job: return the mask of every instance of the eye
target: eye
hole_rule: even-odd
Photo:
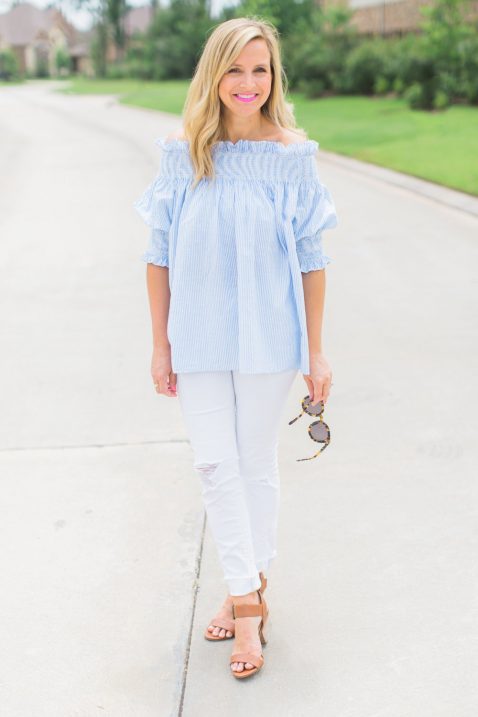
[[[230,73],[234,72],[238,72],[240,71],[239,68],[232,68],[227,72]],[[263,67],[257,68],[257,70],[261,72],[266,72],[266,69]]]

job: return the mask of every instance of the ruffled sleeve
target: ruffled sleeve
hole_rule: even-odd
[[[322,231],[337,226],[337,215],[333,199],[327,187],[321,183],[317,174],[315,178],[305,180],[301,182],[298,189],[296,209],[293,219],[293,227],[296,240],[296,248],[301,272],[305,273],[315,270],[322,269],[333,260],[323,252],[322,241]]]
[[[149,240],[146,250],[141,257],[143,261],[160,266],[169,267],[169,233],[172,221],[175,198],[175,184],[166,176],[159,173],[146,189],[133,206],[147,225],[151,228]]]

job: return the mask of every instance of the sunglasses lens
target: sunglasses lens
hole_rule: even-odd
[[[328,435],[328,429],[325,423],[320,421],[310,427],[310,431],[312,436],[316,441],[323,442],[327,441]]]
[[[323,402],[321,401],[314,405],[310,405],[310,397],[307,397],[304,401],[304,406],[306,411],[311,415],[320,415],[324,409]]]

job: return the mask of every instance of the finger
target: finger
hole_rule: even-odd
[[[315,381],[314,384],[314,397],[312,401],[311,400],[311,405],[315,406],[319,402],[323,400],[323,389],[324,385],[322,381]]]
[[[177,376],[174,372],[170,372],[169,377],[168,384],[171,394],[177,395]]]
[[[169,382],[170,381],[167,381],[165,391],[166,395],[170,397],[176,397],[177,393],[176,394],[176,389],[171,386]]]
[[[331,391],[331,386],[333,385],[332,378],[332,373],[330,373],[330,375],[328,379],[326,381],[326,387],[325,385],[326,393],[326,397],[324,400],[324,402],[328,399]]]
[[[304,375],[304,379],[307,387],[308,394],[312,401],[313,397],[313,394],[314,386],[310,376],[306,375]]]
[[[321,399],[324,404],[326,403],[330,392],[330,382],[326,379],[323,384],[322,389],[322,399]]]
[[[158,394],[162,393],[161,386],[161,378],[157,376],[154,376],[153,379],[153,385],[155,390]]]
[[[153,382],[156,393],[168,395],[169,391],[167,387],[168,379],[167,374],[166,376],[160,375],[154,375],[153,378]]]

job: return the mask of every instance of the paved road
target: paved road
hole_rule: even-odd
[[[304,421],[283,428],[280,450],[282,488],[280,555],[270,575],[271,630],[262,674],[242,684],[227,673],[231,643],[209,644],[201,637],[205,625],[225,593],[214,547],[204,523],[199,487],[177,401],[153,394],[149,374],[150,334],[142,252],[148,235],[131,204],[151,179],[160,159],[153,138],[177,126],[177,116],[119,106],[112,97],[59,96],[44,82],[0,90],[0,287],[2,302],[0,501],[1,576],[0,617],[0,702],[7,717],[157,717],[263,714],[285,717],[473,717],[478,709],[476,675],[478,670],[476,428],[476,333],[478,218],[319,156],[321,175],[335,196],[341,225],[326,235],[325,248],[335,261],[329,266],[324,338],[335,381],[326,416],[333,432],[333,445],[315,463],[294,462],[311,450]],[[307,388],[300,374],[290,394],[287,413],[294,417]]]

